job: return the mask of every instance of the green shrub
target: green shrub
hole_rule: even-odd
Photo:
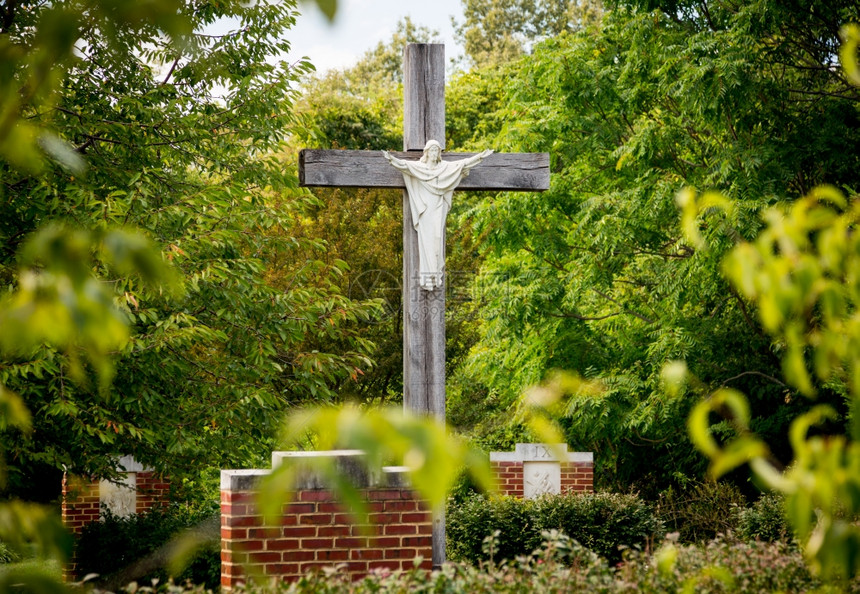
[[[740,542],[730,537],[719,537],[705,544],[689,545],[676,547],[669,542],[664,545],[677,555],[674,562],[661,568],[652,556],[635,553],[627,557],[626,563],[616,569],[616,585],[628,583],[636,585],[629,591],[648,592],[732,592],[751,593],[774,592],[808,592],[815,591],[822,586],[821,582],[811,575],[799,551],[788,546],[784,543]],[[856,592],[858,583],[854,583],[840,591]],[[655,555],[659,560],[662,556],[664,549]]]
[[[498,497],[488,498],[479,494],[473,494],[458,504],[449,505],[446,517],[447,552],[450,559],[466,560],[476,563],[481,560],[489,560],[489,556],[483,552],[484,540],[499,531],[493,554],[494,560],[511,559],[518,555],[529,553],[540,545],[540,534],[533,528],[530,510],[532,503],[511,497]]]
[[[637,496],[609,493],[545,496],[535,500],[522,500],[510,497],[487,497],[475,495],[460,503],[449,503],[447,515],[448,558],[476,563],[490,560],[483,546],[484,540],[498,530],[498,542],[494,549],[496,560],[514,558],[519,555],[528,554],[541,545],[541,532],[556,530],[570,537],[613,564],[621,561],[621,548],[641,548],[661,533],[661,525],[648,505]]]
[[[626,554],[624,564],[611,568],[605,561],[562,534],[545,532],[542,536],[546,542],[540,550],[504,563],[487,563],[479,567],[466,563],[449,563],[433,573],[420,570],[401,572],[378,571],[354,582],[346,572],[330,569],[310,574],[292,584],[273,583],[236,589],[237,594],[258,594],[282,592],[297,594],[398,594],[406,592],[524,594],[559,594],[571,592],[601,592],[607,594],[690,592],[728,593],[797,592],[819,591],[823,584],[809,574],[799,551],[780,543],[753,542],[747,543],[721,538],[707,544],[679,546],[666,542],[656,558],[645,551],[631,551]],[[841,586],[837,591],[858,592],[860,583],[856,580]],[[665,552],[673,553],[674,561],[662,562]]]
[[[211,516],[213,511],[192,511],[183,506],[171,505],[164,509],[154,509],[147,513],[122,518],[106,513],[99,522],[93,522],[85,527],[76,545],[76,556],[79,574],[83,575],[94,573],[104,578],[110,576],[155,551],[184,529],[196,526]],[[194,583],[213,588],[220,587],[220,545],[217,540],[210,543],[199,552],[184,573],[174,577],[177,582],[190,580]],[[163,584],[168,576],[162,568],[137,580],[145,584],[157,577]]]
[[[545,496],[535,500],[532,516],[535,529],[541,531],[556,529],[571,537],[612,564],[620,563],[623,548],[641,549],[662,534],[662,526],[650,505],[635,495],[614,493],[596,493],[591,494],[556,496]]]
[[[657,503],[657,514],[669,532],[677,532],[681,543],[707,542],[721,534],[727,534],[736,528],[737,511],[745,507],[746,499],[737,487],[727,482],[705,481],[707,482],[694,482],[682,488],[671,488],[660,493]]]
[[[760,540],[770,542],[793,542],[792,532],[786,521],[784,502],[784,497],[776,493],[763,495],[748,508],[742,509],[737,512],[737,535],[743,540]]]
[[[0,541],[0,565],[5,564],[11,563],[19,560],[19,556],[7,546],[4,542]]]

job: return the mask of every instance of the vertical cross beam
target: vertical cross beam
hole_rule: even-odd
[[[408,194],[403,191],[403,267],[404,331],[403,355],[404,365],[404,409],[410,412],[432,416],[441,421],[445,421],[445,285],[432,291],[423,290],[419,285],[418,235],[413,226]],[[422,151],[428,140],[435,140],[445,147],[444,44],[408,44],[404,51],[404,151]]]
[[[404,363],[403,394],[404,409],[409,412],[433,416],[441,422],[445,422],[445,294],[447,274],[442,286],[430,292],[419,287],[418,235],[413,227],[408,193],[403,190],[403,305],[404,327],[403,358]],[[421,151],[428,140],[436,140],[445,148],[444,44],[408,44],[404,51],[404,151]],[[445,517],[444,508],[434,510],[432,534],[432,561],[435,568],[445,562]]]

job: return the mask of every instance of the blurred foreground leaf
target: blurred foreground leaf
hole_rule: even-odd
[[[827,424],[840,420],[833,407],[818,405],[792,422],[788,436],[795,458],[787,470],[781,472],[770,460],[767,445],[749,431],[749,405],[746,396],[733,390],[720,389],[694,407],[688,422],[690,436],[697,448],[710,459],[710,473],[716,478],[747,463],[762,484],[785,494],[788,519],[802,545],[810,569],[827,580],[847,580],[860,573],[860,529],[854,521],[860,512],[860,292],[860,238],[856,232],[860,217],[860,199],[848,199],[834,187],[822,186],[788,206],[770,208],[762,214],[767,225],[754,241],[739,243],[723,261],[725,274],[740,292],[756,306],[762,323],[782,352],[783,371],[787,382],[801,393],[811,397],[816,394],[815,385],[827,381],[846,395],[850,422],[850,435],[828,435]],[[733,436],[720,442],[714,437],[710,418],[715,413],[729,420],[734,430]]]
[[[363,410],[353,405],[346,405],[342,408],[319,408],[299,411],[289,416],[285,424],[282,444],[285,449],[312,448],[318,451],[339,450],[359,450],[365,454],[358,459],[371,476],[382,476],[384,465],[405,466],[411,485],[435,510],[444,503],[451,488],[464,468],[482,489],[492,490],[492,480],[488,462],[483,454],[462,439],[448,432],[444,425],[431,418],[411,415],[398,408],[371,408]],[[268,519],[277,517],[284,502],[289,500],[295,480],[303,472],[312,471],[320,474],[332,486],[334,491],[359,518],[365,515],[365,508],[360,491],[339,471],[331,457],[288,458],[264,482],[260,497],[261,510]]]

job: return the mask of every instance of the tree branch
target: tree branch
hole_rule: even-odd
[[[580,320],[585,321],[597,321],[602,320],[616,316],[621,314],[623,312],[617,312],[609,314],[602,316],[593,316],[595,317],[581,316],[576,314],[570,313],[551,313],[551,312],[547,314],[552,317],[567,319],[567,318]]]
[[[649,324],[656,324],[657,322],[643,315],[631,310],[625,306],[615,299],[595,288],[591,289],[600,296],[612,302],[621,307],[624,312],[638,318],[643,321]]]
[[[781,386],[788,388],[786,384],[774,377],[758,371],[746,371],[727,379],[723,381],[720,387],[724,387],[730,382],[737,379],[747,375],[757,375],[767,379]]]
[[[714,24],[706,1],[703,0],[699,3],[701,7],[707,23],[709,27],[713,32],[717,30]]]
[[[161,83],[162,86],[166,84],[176,69],[181,58],[181,55],[177,56],[164,79]]]
[[[661,439],[652,439],[643,437],[636,429],[632,429],[632,431],[639,440],[650,443],[654,444],[658,444],[663,443],[669,439],[669,436]],[[642,444],[638,444],[626,436],[624,439],[633,446],[638,447],[642,447]]]

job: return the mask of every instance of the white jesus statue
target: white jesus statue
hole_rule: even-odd
[[[454,161],[441,161],[442,147],[438,141],[430,139],[423,148],[423,155],[419,161],[406,161],[392,156],[386,151],[381,151],[389,163],[402,172],[408,195],[411,209],[412,223],[418,234],[419,262],[419,284],[424,289],[430,291],[443,285],[445,226],[446,218],[451,206],[453,192],[463,178],[467,176],[469,171],[494,151],[487,150],[465,159]]]

